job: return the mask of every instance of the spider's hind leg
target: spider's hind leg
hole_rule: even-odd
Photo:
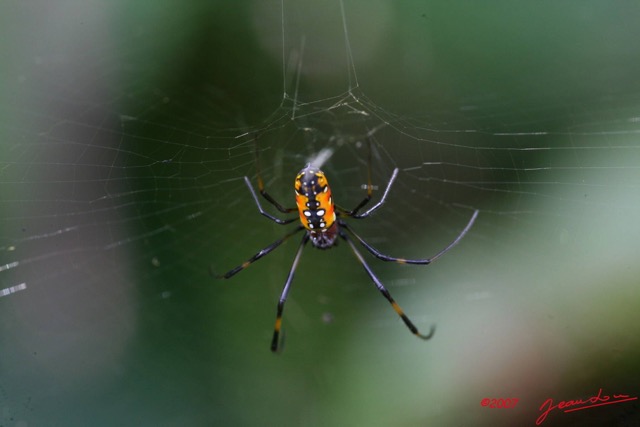
[[[435,332],[435,325],[431,326],[429,331],[426,335],[419,332],[418,328],[413,323],[398,304],[391,296],[389,292],[380,281],[368,265],[361,254],[357,249],[352,240],[344,233],[340,233],[340,236],[348,243],[354,254],[376,286],[381,293],[389,302],[394,310],[400,317],[411,332],[418,337],[425,340],[432,338]]]

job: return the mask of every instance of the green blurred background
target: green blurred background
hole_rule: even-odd
[[[0,13],[0,426],[109,426],[240,425],[253,426],[497,426],[534,425],[544,400],[586,399],[598,393],[640,395],[638,250],[640,201],[640,5],[633,3],[577,2],[283,1],[113,2],[62,0],[1,3]],[[214,281],[208,273],[230,270],[287,231],[259,215],[241,177],[248,175],[255,185],[254,135],[258,135],[263,175],[272,195],[291,206],[293,175],[318,151],[327,147],[334,154],[324,167],[337,202],[354,207],[364,195],[367,133],[373,136],[373,184],[383,188],[395,166],[401,171],[385,206],[371,218],[352,226],[385,254],[417,258],[436,253],[459,233],[475,208],[481,210],[476,224],[459,246],[429,267],[391,265],[366,259],[421,330],[436,322],[437,333],[429,343],[412,338],[343,244],[327,252],[306,248],[284,313],[285,350],[277,356],[268,351],[277,299],[298,245],[293,240],[229,281]],[[553,412],[542,425],[634,425],[639,421],[638,400],[570,413]],[[481,406],[482,398],[519,398],[514,409],[495,409]]]

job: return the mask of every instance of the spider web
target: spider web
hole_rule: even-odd
[[[449,424],[495,425],[534,421],[543,399],[587,398],[603,387],[605,393],[637,393],[637,242],[640,235],[640,102],[637,7],[604,8],[597,3],[520,5],[515,11],[498,2],[483,7],[391,2],[334,2],[320,6],[305,2],[244,2],[191,5],[88,4],[71,0],[32,8],[16,2],[4,6],[0,106],[0,320],[0,425],[113,425],[114,415],[133,425],[225,424],[332,425]],[[421,331],[437,322],[436,337],[427,344],[411,337],[344,244],[328,251],[305,250],[284,312],[285,352],[276,358],[267,351],[277,299],[297,246],[295,239],[228,281],[215,281],[208,272],[226,272],[287,232],[259,215],[242,177],[256,185],[256,146],[267,191],[285,206],[294,206],[292,183],[296,172],[321,152],[329,155],[323,166],[338,204],[353,208],[365,195],[370,140],[375,202],[396,167],[400,172],[386,203],[371,219],[349,222],[371,245],[393,256],[420,258],[437,253],[460,233],[476,208],[481,214],[462,243],[429,267],[399,266],[366,259]],[[498,419],[478,402],[485,397],[518,397],[521,410]],[[621,405],[602,416],[605,423],[637,417],[637,404]],[[263,200],[270,213],[284,217]]]

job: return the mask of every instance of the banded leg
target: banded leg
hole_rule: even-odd
[[[383,254],[368,243],[351,229],[344,221],[339,222],[340,226],[346,229],[352,236],[356,238],[361,245],[377,258],[384,261],[388,261],[403,264],[412,264],[427,265],[434,261],[446,253],[461,241],[473,225],[478,215],[479,211],[475,210],[469,221],[465,227],[456,238],[443,249],[432,257],[424,259],[406,259],[393,257]]]
[[[406,315],[400,306],[397,304],[388,291],[373,272],[368,265],[361,254],[357,249],[352,240],[345,234],[341,233],[341,237],[348,243],[356,257],[383,296],[387,299],[395,311],[401,318],[409,330],[416,336],[425,340],[430,339],[434,334],[435,330],[435,326],[432,325],[428,334],[426,335],[420,333],[417,328]]]
[[[239,272],[246,268],[254,262],[263,257],[275,249],[279,246],[285,241],[292,236],[302,230],[304,230],[304,226],[300,226],[288,233],[283,237],[277,240],[254,255],[246,261],[222,275],[214,274],[211,270],[211,275],[219,279],[227,279],[233,276]]]
[[[257,176],[258,188],[261,195],[282,213],[289,213],[296,212],[298,208],[286,208],[278,202],[270,195],[269,195],[265,189],[264,183],[261,176],[261,171],[259,159],[257,136],[255,142],[256,145],[254,150],[255,154],[255,160],[256,164]],[[244,178],[248,181],[246,177]]]
[[[258,208],[260,214],[270,219],[278,224],[283,225],[289,224],[297,220],[299,218],[281,219],[276,217],[264,211],[256,194],[251,184],[249,179],[245,175],[244,179]],[[264,197],[271,202],[273,203],[275,202],[270,197]],[[274,204],[274,206],[279,207],[279,204]],[[283,212],[290,212],[288,209]],[[259,185],[261,181],[259,178]]]
[[[284,307],[294,275],[304,247],[309,240],[309,234],[305,233],[295,257],[280,297],[277,308],[277,314],[274,328],[274,332],[271,344],[271,352],[278,352],[279,337],[282,321],[282,315]]]
[[[371,168],[372,162],[372,158],[371,141],[368,137],[367,140],[369,147],[368,159],[367,182],[367,193],[365,197],[356,207],[349,211],[340,207],[336,207],[341,215],[351,217],[357,214],[358,211],[363,207],[371,200],[373,191],[372,178]]]
[[[360,214],[354,213],[358,210],[356,208],[351,215],[346,215],[356,219],[360,219],[368,217],[385,203],[386,199],[391,187],[397,176],[399,170],[396,167],[393,172],[391,177],[388,182],[384,192],[380,200],[373,206],[366,211]]]

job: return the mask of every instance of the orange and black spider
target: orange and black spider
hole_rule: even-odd
[[[370,268],[357,248],[350,236],[356,239],[361,245],[378,259],[403,264],[429,264],[447,252],[463,238],[472,226],[478,214],[476,209],[468,223],[456,238],[443,249],[432,257],[424,259],[408,259],[392,257],[381,253],[364,240],[350,228],[343,218],[363,219],[368,217],[384,204],[390,189],[398,173],[398,168],[394,169],[381,198],[376,204],[364,212],[358,213],[372,199],[371,164],[371,146],[369,149],[367,195],[353,210],[346,210],[335,204],[325,174],[318,168],[308,164],[296,175],[294,183],[297,208],[285,208],[266,192],[260,171],[257,151],[256,147],[257,181],[260,194],[279,211],[283,213],[291,213],[298,211],[299,217],[280,219],[264,211],[248,177],[243,177],[261,214],[282,226],[299,220],[301,224],[281,238],[264,248],[240,265],[217,277],[227,279],[231,277],[274,250],[290,237],[304,230],[305,232],[288,275],[277,306],[277,313],[271,347],[272,352],[278,351],[283,310],[303,248],[309,241],[318,249],[328,249],[336,245],[338,237],[347,242],[356,257],[378,289],[389,302],[411,332],[422,339],[429,340],[433,335],[436,329],[432,325],[428,334],[421,334]]]

